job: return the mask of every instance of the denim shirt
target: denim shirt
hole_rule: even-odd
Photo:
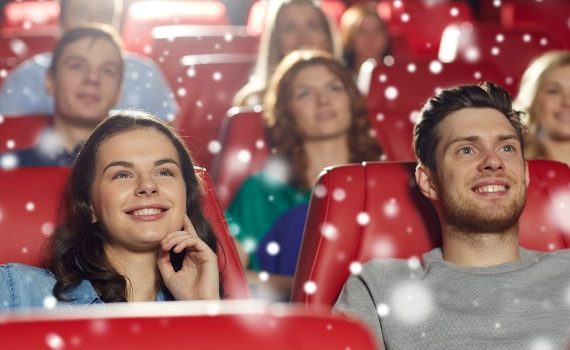
[[[66,296],[69,301],[57,301],[53,294],[53,290],[56,280],[52,273],[48,270],[28,265],[20,264],[8,264],[4,265],[0,265],[0,312],[12,312],[19,309],[28,308],[39,308],[50,309],[59,306],[76,306],[81,305],[86,307],[93,304],[101,304],[105,303],[99,297],[89,280],[83,280],[77,285],[65,293]],[[155,301],[163,301],[168,300],[166,293],[162,290],[158,291]]]

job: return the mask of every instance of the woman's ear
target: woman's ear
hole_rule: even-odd
[[[98,220],[92,205],[90,206],[91,218],[91,223],[93,224],[98,222]]]
[[[438,200],[438,192],[435,177],[434,171],[425,166],[420,164],[416,168],[415,174],[416,182],[420,190],[428,199],[433,200]]]

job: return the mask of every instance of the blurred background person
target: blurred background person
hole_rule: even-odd
[[[526,122],[529,130],[525,142],[525,152],[528,159],[546,159],[559,161],[570,165],[570,51],[566,50],[548,51],[534,59],[527,68],[522,77],[518,94],[515,100],[516,107],[527,114]]]
[[[249,106],[261,104],[270,78],[279,62],[289,53],[297,49],[317,49],[332,52],[339,60],[341,56],[341,50],[338,29],[327,17],[320,7],[310,0],[271,0],[268,5],[256,63],[253,74],[248,83],[237,92],[233,102],[233,106]]]
[[[230,229],[247,255],[243,262],[248,268],[258,271],[263,268],[256,254],[256,249],[267,249],[258,245],[277,218],[296,206],[308,203],[314,181],[323,169],[328,166],[366,161],[380,160],[382,150],[372,135],[365,100],[358,91],[351,75],[331,53],[325,51],[299,50],[291,53],[283,59],[272,78],[264,100],[264,111],[269,145],[274,151],[261,172],[248,177],[241,186],[226,212]],[[268,286],[277,288],[277,299],[287,300],[291,280],[291,276],[272,276]],[[287,234],[283,239],[299,242],[303,231],[303,226],[281,226]],[[249,277],[250,282],[257,283],[257,274],[251,273]],[[296,261],[296,255],[287,257],[288,261]],[[307,209],[300,214],[303,223]],[[298,244],[292,252],[298,254]],[[253,288],[265,288],[265,284]],[[286,273],[280,270],[272,272]]]
[[[144,110],[166,120],[173,120],[179,111],[179,107],[174,98],[174,94],[158,66],[149,58],[131,53],[125,53],[124,57],[125,67],[120,97],[114,109],[137,109]],[[44,78],[51,61],[51,53],[41,53],[22,63],[7,75],[0,91],[0,113],[9,116],[18,116],[38,114],[52,115],[54,107],[54,100],[44,87]],[[60,29],[62,34],[82,24],[89,23],[104,23],[112,26],[119,32],[122,14],[123,4],[122,0],[102,0],[98,1],[84,0],[60,0]]]
[[[377,9],[377,4],[373,2],[362,2],[349,7],[343,14],[341,18],[339,27],[343,50],[343,55],[347,68],[351,70],[356,78],[363,62],[369,59],[373,59],[379,62],[389,53],[390,41],[389,32],[387,27],[383,20],[379,17]]]
[[[67,166],[72,164],[79,147],[80,142],[86,139],[96,126],[108,116],[110,110],[117,100],[119,95],[124,68],[121,39],[112,27],[102,24],[93,24],[76,27],[66,32],[57,43],[45,79],[46,90],[55,101],[53,113],[52,125],[41,133],[38,141],[34,146],[3,155],[2,157],[16,157],[17,166]]]

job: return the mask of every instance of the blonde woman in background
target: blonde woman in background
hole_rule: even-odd
[[[546,52],[532,61],[524,73],[520,85],[520,89],[515,101],[516,108],[523,111],[528,115],[526,121],[529,130],[525,142],[525,148],[526,157],[530,159],[548,159],[563,162],[570,165],[570,51],[566,50]]]
[[[317,49],[331,52],[340,60],[342,55],[338,31],[336,27],[327,17],[317,4],[310,0],[271,0],[268,5],[263,32],[261,36],[259,51],[253,75],[248,83],[240,89],[234,98],[233,106],[251,106],[261,104],[266,89],[270,78],[279,62],[289,53],[297,49]]]

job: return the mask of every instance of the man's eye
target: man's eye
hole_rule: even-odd
[[[514,152],[515,150],[515,148],[511,145],[505,145],[502,147],[503,151],[510,152]]]
[[[472,153],[472,149],[469,147],[464,147],[460,148],[458,153],[461,154],[470,154]]]

